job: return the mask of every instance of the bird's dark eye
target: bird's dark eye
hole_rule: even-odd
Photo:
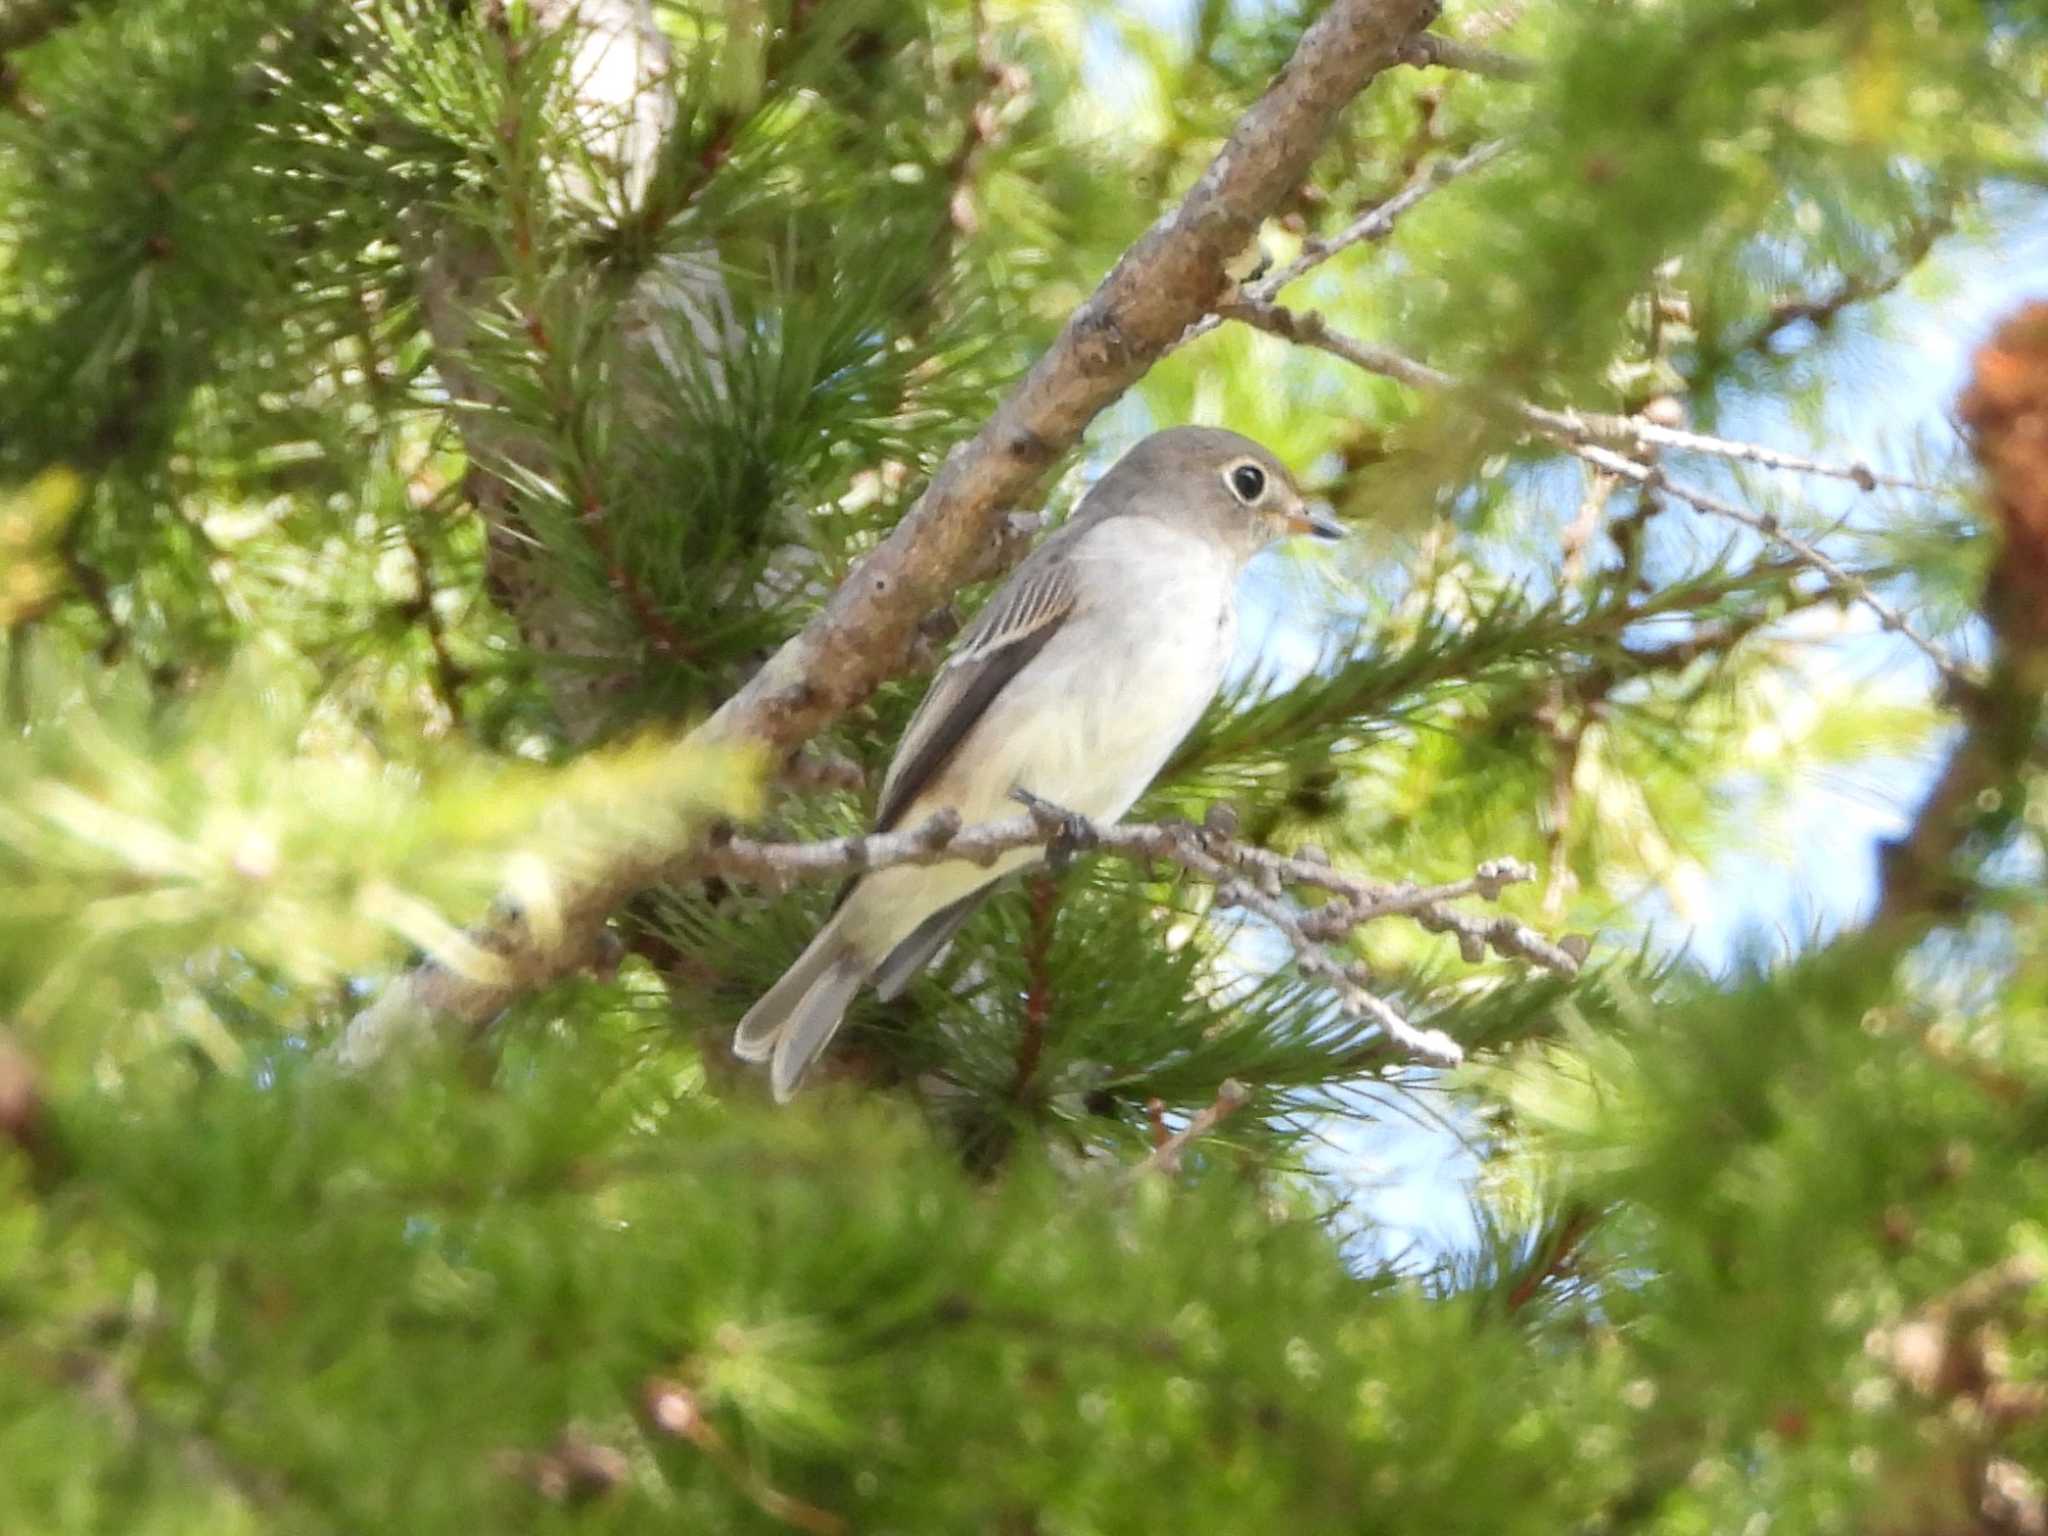
[[[1230,469],[1227,477],[1231,490],[1240,502],[1250,506],[1257,502],[1266,489],[1267,478],[1261,467],[1249,462],[1243,462]]]

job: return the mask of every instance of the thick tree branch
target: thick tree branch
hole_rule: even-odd
[[[932,484],[888,540],[857,568],[821,612],[696,734],[705,742],[752,742],[782,753],[863,700],[903,665],[919,621],[982,563],[1008,509],[1030,493],[1089,423],[1219,301],[1229,281],[1225,264],[1250,242],[1261,220],[1297,187],[1342,109],[1436,16],[1437,0],[1336,0],[1307,31],[1283,72],[1245,115],[1187,196],[1130,249],[977,435],[951,452]],[[473,938],[500,961],[491,980],[471,980],[432,964],[395,983],[349,1030],[340,1055],[353,1064],[373,1058],[431,1011],[477,1026],[528,989],[572,972],[598,951],[602,924],[625,900],[657,879],[680,850],[649,849],[611,864],[568,892],[558,933],[537,936],[516,916],[491,924]]]

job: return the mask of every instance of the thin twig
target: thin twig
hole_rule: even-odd
[[[1559,918],[1578,886],[1566,843],[1577,798],[1577,777],[1582,758],[1588,722],[1583,701],[1573,700],[1579,707],[1578,717],[1568,721],[1564,717],[1565,691],[1561,682],[1549,698],[1539,720],[1552,747],[1551,781],[1547,807],[1546,857],[1548,873],[1542,898],[1542,911],[1550,921]]]
[[[1235,1078],[1226,1078],[1219,1086],[1215,1099],[1192,1117],[1181,1130],[1170,1135],[1129,1171],[1129,1177],[1134,1180],[1149,1173],[1171,1174],[1179,1171],[1181,1156],[1191,1143],[1210,1132],[1249,1101],[1250,1091]]]
[[[1561,915],[1577,884],[1566,845],[1576,795],[1576,780],[1588,724],[1588,689],[1570,686],[1563,675],[1550,679],[1534,719],[1551,745],[1551,781],[1546,814],[1546,877],[1541,911],[1553,922]],[[1560,589],[1576,588],[1583,575],[1589,547],[1605,523],[1606,509],[1619,482],[1613,475],[1588,468],[1586,488],[1574,517],[1561,536]],[[1606,687],[1597,685],[1590,691],[1593,698],[1604,697]]]
[[[514,299],[525,336],[533,352],[533,372],[542,385],[552,421],[563,427],[574,427],[582,418],[569,375],[570,364],[549,326],[541,299],[542,287],[536,254],[541,248],[535,227],[539,221],[535,188],[541,181],[531,155],[507,156],[507,212],[512,228]],[[577,454],[564,466],[577,471],[581,484],[568,489],[590,549],[604,570],[606,585],[631,616],[644,642],[657,657],[695,659],[696,653],[620,553],[611,526],[611,514],[597,476],[584,455]]]
[[[1876,593],[1872,587],[1811,542],[1787,530],[1774,514],[1757,512],[1669,476],[1660,466],[1646,464],[1592,444],[1567,444],[1568,450],[1594,464],[1648,488],[1669,494],[1703,512],[1741,524],[1785,548],[1876,614],[1884,628],[1899,634],[1927,657],[1948,684],[1966,691],[1976,686],[1970,671],[1937,643],[1918,632],[1897,608]]]
[[[106,631],[96,653],[102,665],[112,666],[129,652],[131,637],[115,611],[106,577],[81,554],[79,544],[84,528],[84,517],[74,516],[60,543],[60,549],[73,583],[84,594]]]
[[[1799,295],[1775,303],[1762,322],[1728,354],[1763,353],[1782,332],[1803,322],[1824,330],[1849,307],[1892,293],[1926,258],[1935,243],[1955,228],[1954,214],[1945,210],[1912,223],[1894,254],[1895,261],[1889,270],[1871,274],[1849,274],[1831,291],[1818,297]]]
[[[1525,83],[1537,79],[1538,69],[1533,61],[1514,55],[1469,44],[1436,33],[1425,33],[1410,41],[1401,62],[1415,68],[1439,67],[1509,82]]]
[[[1287,939],[1301,971],[1328,983],[1351,1013],[1378,1026],[1390,1045],[1406,1056],[1448,1066],[1463,1060],[1462,1048],[1440,1031],[1416,1028],[1373,990],[1359,967],[1333,959],[1326,949],[1374,921],[1401,915],[1431,932],[1456,936],[1463,958],[1475,964],[1490,950],[1569,977],[1578,974],[1581,954],[1504,915],[1481,917],[1451,904],[1470,895],[1493,900],[1504,886],[1533,880],[1535,870],[1514,860],[1491,861],[1466,880],[1431,886],[1381,882],[1338,871],[1320,860],[1282,855],[1185,822],[1119,825],[1094,823],[1032,797],[1026,817],[965,827],[952,812],[941,812],[915,828],[811,843],[769,843],[734,836],[694,860],[691,873],[780,886],[792,880],[832,878],[894,866],[961,860],[987,866],[1003,853],[1020,848],[1063,844],[1096,850],[1139,863],[1170,862],[1215,885],[1217,907],[1251,910]],[[1288,885],[1325,891],[1331,898],[1305,912],[1282,895]]]
[[[1882,486],[1931,494],[1935,489],[1913,479],[1876,472],[1862,462],[1843,464],[1810,458],[1761,445],[1673,428],[1633,416],[1547,408],[1519,398],[1503,396],[1493,401],[1550,439],[1570,445],[1664,448],[1756,464],[1763,467],[1842,480],[1867,491]],[[1283,308],[1247,289],[1221,315],[1342,358],[1357,367],[1429,392],[1448,393],[1472,388],[1454,376],[1387,347],[1358,340],[1332,329],[1319,313]]]
[[[706,1414],[696,1391],[680,1380],[658,1376],[642,1383],[641,1405],[649,1422],[661,1433],[692,1445],[734,1482],[741,1492],[770,1517],[815,1536],[840,1536],[848,1529],[846,1519],[834,1512],[788,1494],[769,1484],[750,1458],[735,1449]]]
[[[1662,468],[1605,447],[1599,438],[1608,432],[1639,444],[1677,447],[1836,476],[1860,484],[1895,483],[1879,480],[1864,466],[1830,466],[1750,445],[1679,432],[1629,418],[1556,411],[1524,400],[1474,388],[1443,371],[1385,347],[1361,341],[1333,330],[1319,314],[1242,298],[1221,311],[1227,317],[1341,358],[1362,369],[1433,393],[1469,393],[1503,410],[1587,463],[1649,489],[1665,491],[1701,511],[1741,523],[1788,550],[1877,614],[1884,627],[1900,634],[1924,654],[1950,684],[1967,689],[1973,682],[1969,671],[1932,640],[1916,632],[1898,609],[1814,544],[1787,530],[1775,516],[1756,512],[1669,476]]]
[[[1144,1105],[1152,1146],[1155,1151],[1164,1147],[1171,1136],[1166,1119],[1166,1104],[1164,1099],[1156,1095],[1147,1098]]]
[[[1267,302],[1309,271],[1355,244],[1381,242],[1391,235],[1399,219],[1441,187],[1498,159],[1508,148],[1505,140],[1490,140],[1453,159],[1432,162],[1418,168],[1401,190],[1359,215],[1334,236],[1308,239],[1293,261],[1245,287],[1246,297]]]
[[[445,626],[436,605],[436,588],[431,560],[425,542],[414,525],[413,513],[424,523],[444,498],[460,491],[460,482],[446,487],[425,506],[416,509],[409,505],[397,525],[414,567],[418,592],[404,614],[408,620],[417,616],[425,630],[433,657],[438,690],[453,726],[459,731],[466,725],[460,692],[468,673],[453,658]],[[395,407],[394,387],[378,336],[375,309],[368,295],[361,295],[352,312],[364,387],[380,411],[389,412]]]
[[[1507,1294],[1505,1305],[1510,1316],[1519,1312],[1538,1295],[1546,1283],[1562,1276],[1571,1263],[1578,1249],[1595,1225],[1595,1212],[1590,1206],[1581,1205],[1574,1208],[1553,1234],[1537,1259],[1517,1280]]]
[[[1075,837],[1097,851],[1140,864],[1168,861],[1216,884],[1250,885],[1260,893],[1292,885],[1319,889],[1333,897],[1296,921],[1313,942],[1329,942],[1376,920],[1403,916],[1431,932],[1455,936],[1468,960],[1482,958],[1487,950],[1570,977],[1580,964],[1567,948],[1508,917],[1485,918],[1450,905],[1472,895],[1491,900],[1506,886],[1534,879],[1534,871],[1514,860],[1490,861],[1468,879],[1432,886],[1380,881],[1343,872],[1316,860],[1287,856],[1180,822],[1105,824],[1068,816],[1055,826],[1044,813],[963,827],[957,814],[944,810],[912,828],[805,843],[776,843],[735,836],[708,848],[671,873],[780,886],[796,881],[830,879],[898,865],[927,865],[957,860],[988,866],[1005,852]]]
[[[1243,286],[1241,296],[1247,302],[1270,303],[1289,285],[1343,251],[1360,244],[1382,242],[1392,234],[1399,220],[1436,190],[1500,157],[1507,148],[1506,141],[1493,139],[1453,159],[1431,162],[1419,167],[1400,190],[1361,213],[1336,234],[1325,238],[1309,238],[1291,261]],[[1210,314],[1191,326],[1175,346],[1183,346],[1216,329],[1224,317],[1221,312]]]
[[[436,591],[430,557],[423,541],[408,520],[401,523],[402,537],[414,565],[418,592],[410,607],[417,613],[428,639],[435,666],[435,674],[439,693],[452,725],[459,731],[466,726],[460,690],[467,680],[466,670],[454,659],[445,626],[436,604]]]
[[[1903,489],[1925,494],[1938,494],[1937,489],[1913,478],[1877,472],[1860,461],[1844,464],[1797,455],[1763,445],[1667,427],[1639,417],[1574,411],[1544,414],[1555,418],[1552,431],[1576,430],[1588,442],[1627,443],[1646,448],[1662,448],[1717,457],[1783,471],[1844,480],[1867,492],[1883,487]]]

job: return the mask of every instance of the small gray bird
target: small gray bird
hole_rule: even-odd
[[[1229,430],[1185,426],[1156,433],[1132,448],[1085,496],[1073,516],[1022,563],[962,635],[906,730],[880,791],[876,831],[911,825],[948,806],[970,825],[1018,814],[1017,789],[1094,820],[1114,821],[1137,800],[1211,702],[1233,649],[1236,581],[1248,560],[1270,542],[1298,533],[1338,538],[1344,530],[1323,508],[1306,505],[1286,469],[1262,446]],[[855,991],[870,977],[889,1000],[945,945],[999,878],[1044,856],[1027,847],[1004,854],[987,868],[964,861],[880,869],[853,882],[817,938],[738,1024],[733,1049],[743,1060],[770,1060],[773,1095],[785,1102],[836,1031]]]

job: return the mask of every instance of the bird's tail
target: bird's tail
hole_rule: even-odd
[[[837,921],[829,922],[777,983],[754,1004],[736,1028],[733,1050],[742,1060],[771,1062],[771,1087],[777,1103],[791,1098],[806,1069],[837,1031],[845,1011],[870,968],[839,936]]]

